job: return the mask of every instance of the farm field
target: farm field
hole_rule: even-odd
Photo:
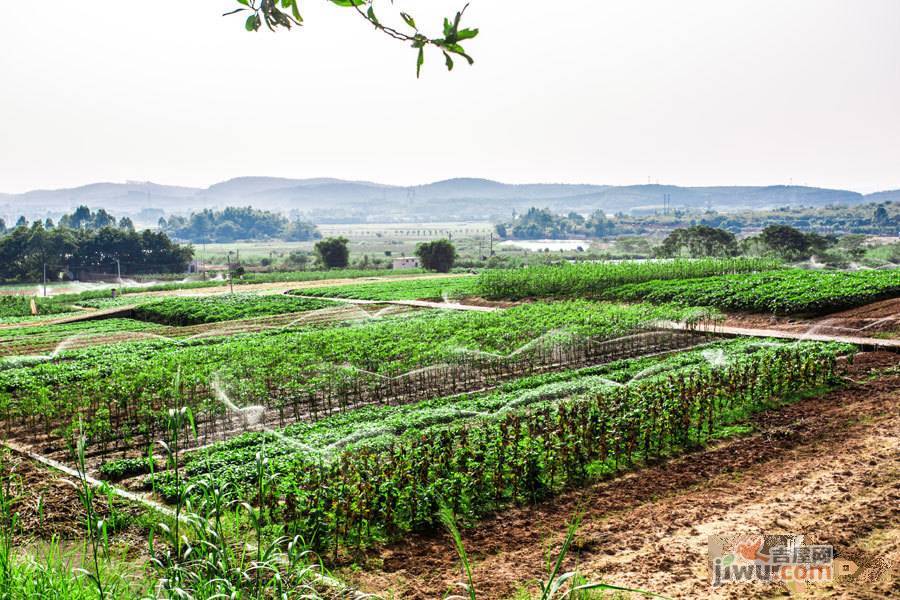
[[[824,272],[792,270],[667,281],[653,281],[617,287],[602,295],[611,300],[644,301],[714,307],[728,311],[782,315],[791,314],[823,314],[900,296],[900,269],[848,272]]]
[[[376,283],[364,283],[353,285],[329,286],[298,292],[305,295],[335,298],[366,300],[433,300],[454,299],[475,295],[479,292],[478,281],[475,277],[465,275],[463,276],[452,276],[444,278],[416,279],[401,281],[388,281]]]
[[[105,576],[123,569],[133,581],[148,583],[179,573],[197,598],[232,593],[246,583],[246,568],[202,567],[219,573],[211,590],[203,588],[179,540],[202,549],[203,561],[236,560],[247,540],[274,553],[267,568],[282,569],[314,597],[329,597],[335,584],[388,598],[441,598],[463,578],[446,521],[449,514],[474,562],[473,583],[478,599],[531,599],[576,512],[584,516],[563,564],[589,580],[690,598],[705,590],[704,537],[723,523],[739,528],[744,505],[769,530],[781,520],[860,552],[890,552],[898,515],[873,499],[896,494],[896,404],[900,358],[890,352],[862,352],[847,343],[720,336],[715,328],[722,323],[803,333],[891,337],[900,298],[894,271],[838,273],[787,269],[772,261],[738,259],[559,265],[467,275],[418,275],[374,280],[274,281],[238,287],[233,295],[220,288],[170,289],[124,295],[112,302],[94,292],[62,300],[83,310],[122,309],[103,318],[65,323],[10,323],[0,331],[0,432],[13,453],[1,459],[9,482],[16,479],[11,466],[42,493],[25,490],[15,504],[32,531],[18,530],[15,540],[83,537],[83,521],[63,507],[79,500],[59,478],[90,487],[87,476],[105,482],[96,501],[114,547],[132,546],[128,559],[109,558]],[[863,514],[872,528],[849,527],[845,535],[815,515],[818,504],[826,515]],[[476,303],[491,298],[484,310],[450,302],[442,308],[412,308],[406,300],[460,300]],[[154,567],[147,541],[150,531],[170,558]],[[777,489],[797,502],[796,514],[779,518]],[[845,462],[812,463],[831,444]],[[112,593],[113,598],[140,598],[140,584]],[[632,520],[651,533],[636,540]],[[778,462],[781,451],[805,466]],[[683,558],[671,558],[662,547],[677,548]],[[268,574],[263,581],[274,590],[279,580]],[[220,523],[211,535],[200,523]],[[181,535],[169,535],[185,516]]]

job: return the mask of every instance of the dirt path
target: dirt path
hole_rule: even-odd
[[[778,587],[730,586],[715,592],[708,586],[706,570],[707,536],[757,532],[806,534],[806,541],[834,544],[837,554],[853,558],[881,556],[900,560],[900,374],[900,357],[889,352],[860,355],[848,374],[859,384],[756,417],[758,433],[724,442],[720,445],[581,490],[532,507],[509,510],[464,533],[466,547],[475,560],[475,579],[480,599],[504,599],[543,576],[549,548],[555,554],[571,515],[580,507],[586,515],[566,567],[613,584],[649,589],[674,598],[765,598],[783,595]],[[364,571],[349,577],[364,590],[415,599],[439,598],[461,578],[451,543],[445,535],[415,536],[372,557]],[[863,584],[847,582],[826,591],[829,598],[883,598],[891,594],[890,583]],[[877,380],[867,379],[870,368],[894,368]]]
[[[660,326],[669,329],[708,332],[733,337],[752,337],[785,339],[803,341],[840,342],[855,345],[865,349],[891,350],[900,351],[900,339],[889,339],[830,333],[817,333],[818,328],[813,328],[804,332],[773,328],[769,329],[762,329],[754,327],[739,327],[717,324],[701,325],[672,322],[662,322]]]
[[[742,315],[730,315],[725,324],[729,326],[777,329],[784,331],[804,333],[810,331],[814,333],[836,335],[900,338],[900,298],[893,298],[830,314],[814,319],[807,319],[748,314]]]

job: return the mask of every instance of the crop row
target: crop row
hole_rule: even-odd
[[[0,370],[0,412],[8,423],[20,423],[25,430],[44,435],[72,433],[79,426],[94,442],[124,444],[154,438],[168,408],[184,401],[199,415],[226,416],[229,402],[239,406],[262,405],[277,412],[279,421],[311,418],[362,404],[416,400],[431,395],[469,389],[535,369],[557,368],[571,362],[600,361],[600,354],[615,357],[641,351],[648,341],[671,347],[670,338],[645,340],[635,335],[656,319],[683,319],[698,315],[695,310],[647,305],[622,306],[581,301],[528,305],[491,313],[438,312],[386,319],[353,326],[244,335],[220,340],[152,341],[66,352],[31,367]],[[209,435],[217,435],[217,422],[211,419]]]
[[[387,409],[342,415],[322,427],[300,425],[263,444],[249,436],[197,453],[187,462],[188,481],[212,477],[219,483],[229,482],[240,496],[250,453],[260,452],[276,459],[269,462],[278,482],[278,494],[270,499],[271,509],[296,532],[321,546],[365,543],[434,527],[439,500],[449,503],[456,513],[472,519],[509,505],[531,502],[640,460],[654,459],[707,440],[721,429],[775,402],[831,383],[838,355],[850,347],[833,344],[800,343],[744,346],[744,352],[723,352],[695,364],[661,362],[646,375],[589,372],[583,377],[451,404],[418,405],[415,410]],[[151,479],[157,489],[170,496],[174,493],[172,473],[161,473]]]
[[[538,266],[521,269],[484,271],[479,277],[478,291],[483,297],[491,299],[598,297],[613,286],[656,280],[684,279],[736,273],[747,273],[772,270],[780,266],[780,262],[767,259],[738,258],[734,259],[690,259],[585,263]]]
[[[657,303],[675,303],[694,306],[709,306],[723,310],[783,314],[821,314],[854,307],[887,298],[900,296],[900,269],[847,272],[815,271],[793,269],[759,273],[723,276],[671,281],[655,281],[618,287],[606,292],[604,298],[622,301],[647,301]]]
[[[12,295],[0,295],[0,319],[8,319],[20,317],[27,317],[32,315],[32,302],[35,303],[38,313],[42,315],[51,314],[59,314],[73,311],[72,306],[59,302],[55,302],[42,298],[36,298],[32,296]]]
[[[149,333],[162,331],[163,327],[154,323],[149,323],[128,319],[110,318],[112,319],[79,321],[69,323],[38,326],[13,327],[0,330],[0,356],[25,355],[52,350],[67,340],[73,341],[87,339],[100,335],[133,332]],[[3,367],[0,362],[0,369],[9,367]]]
[[[181,326],[210,323],[255,317],[310,311],[336,306],[335,304],[326,300],[317,300],[279,295],[235,294],[223,294],[207,296],[185,297],[170,297],[141,304],[134,309],[133,314],[135,319],[168,325]]]
[[[367,300],[432,300],[453,299],[461,297],[475,295],[478,291],[476,278],[469,276],[443,278],[427,278],[366,283],[299,290],[292,292],[300,295]]]

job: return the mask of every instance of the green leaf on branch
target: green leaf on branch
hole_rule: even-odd
[[[255,14],[248,17],[245,23],[245,29],[248,31],[257,31],[259,28],[261,23],[258,15]]]
[[[424,63],[424,47],[419,47],[417,62],[417,68],[416,73],[418,79],[420,76],[421,68]]]
[[[367,11],[367,17],[376,27],[380,24],[374,12],[374,8],[370,5]]]
[[[407,25],[412,28],[417,30],[415,21],[412,16],[404,12],[400,12],[401,16]]]

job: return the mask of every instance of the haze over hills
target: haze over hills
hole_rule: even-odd
[[[94,208],[104,208],[118,215],[144,215],[148,220],[152,214],[184,214],[196,210],[238,205],[285,212],[316,222],[354,222],[478,220],[506,219],[514,211],[522,212],[532,206],[545,207],[555,211],[588,213],[601,208],[605,213],[652,211],[662,207],[667,195],[672,208],[713,209],[724,212],[749,208],[760,209],[787,206],[851,205],[875,201],[900,200],[900,189],[865,195],[853,191],[800,186],[739,186],[685,187],[653,184],[622,186],[578,184],[507,184],[486,179],[460,178],[413,186],[395,186],[366,181],[354,181],[331,178],[297,179],[269,177],[239,177],[201,188],[163,185],[150,182],[96,183],[68,189],[31,191],[20,194],[0,194],[0,215],[8,221],[23,214],[30,219],[57,215],[84,204]]]

